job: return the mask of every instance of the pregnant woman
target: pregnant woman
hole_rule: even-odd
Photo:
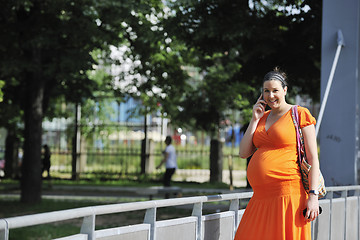
[[[311,228],[310,221],[314,221],[319,214],[319,207],[317,191],[311,191],[307,194],[302,184],[300,170],[297,160],[296,132],[291,114],[292,105],[288,104],[285,98],[288,87],[286,75],[276,68],[264,76],[262,93],[253,108],[252,118],[240,144],[240,158],[246,158],[253,155],[248,167],[247,174],[250,184],[254,190],[254,194],[249,203],[242,218],[235,236],[235,240],[245,239],[250,240],[265,239],[282,240],[311,240]],[[307,159],[312,166],[309,176],[311,190],[317,189],[317,185],[319,173],[319,165],[315,129],[315,119],[307,109],[299,106],[298,110],[300,127],[303,133],[305,144]],[[265,111],[266,104],[270,107],[270,111]],[[307,211],[304,217],[302,212],[306,207]]]

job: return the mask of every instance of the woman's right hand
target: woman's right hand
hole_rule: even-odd
[[[253,107],[253,118],[254,120],[258,120],[262,117],[263,117],[265,111],[265,107],[267,103],[265,102],[267,101],[263,100],[262,95],[263,94],[261,94],[256,103]]]
[[[253,143],[253,136],[257,127],[257,125],[261,117],[263,117],[265,110],[266,103],[262,98],[262,93],[259,98],[253,107],[252,118],[246,131],[240,143],[239,152],[239,156],[242,158],[247,158],[251,156],[255,151],[256,149]]]

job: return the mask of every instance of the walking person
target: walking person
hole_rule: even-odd
[[[296,132],[292,118],[292,105],[288,104],[285,98],[288,89],[287,78],[285,73],[276,68],[264,76],[262,93],[253,107],[252,118],[240,144],[240,158],[246,158],[252,155],[247,171],[247,175],[254,192],[253,196],[247,206],[236,233],[235,240],[288,240],[311,240],[311,221],[314,221],[319,214],[319,207],[317,187],[319,172],[319,165],[315,129],[316,120],[306,108],[298,106],[299,121],[305,141],[307,160],[312,167],[309,175],[310,187],[311,191],[307,194],[302,184],[300,169],[298,164]],[[265,111],[266,104],[270,107],[270,111]],[[307,209],[304,217],[303,209]]]
[[[165,162],[166,171],[164,175],[163,181],[163,185],[166,187],[171,186],[171,179],[177,168],[177,159],[175,147],[170,143],[172,143],[172,139],[171,136],[167,136],[165,140],[165,144],[167,145],[164,151],[164,155],[162,160],[158,166],[157,167],[158,170]]]
[[[243,124],[245,125],[241,127],[240,132],[242,135],[243,137],[243,133],[244,135],[249,125],[249,123],[245,123],[247,124]],[[251,186],[247,177],[246,178],[246,187],[247,189],[251,189]],[[247,169],[251,159],[251,156],[249,156],[248,158],[247,156],[246,163],[246,169]]]
[[[51,178],[50,174],[51,160],[51,152],[49,147],[47,144],[43,145],[43,150],[42,167],[42,176],[44,172],[47,171],[47,178],[49,179]]]

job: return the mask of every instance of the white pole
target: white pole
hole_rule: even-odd
[[[344,43],[344,39],[341,30],[338,30],[337,34],[338,38],[337,40],[338,44],[335,56],[331,70],[329,78],[327,84],[323,99],[321,105],[319,114],[316,126],[316,136],[318,136],[318,134],[322,120],[324,111],[327,101],[329,93],[332,83],[335,71],[339,57],[341,50],[341,48],[345,45]]]

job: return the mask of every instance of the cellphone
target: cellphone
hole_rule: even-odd
[[[260,91],[261,95],[261,100],[265,101],[264,98],[263,94],[263,90],[261,87]],[[267,105],[268,104],[262,103],[261,104],[266,107]]]
[[[305,218],[307,210],[307,209],[306,207],[303,211],[303,215]],[[323,213],[322,212],[322,209],[320,205],[319,207],[319,214]]]

